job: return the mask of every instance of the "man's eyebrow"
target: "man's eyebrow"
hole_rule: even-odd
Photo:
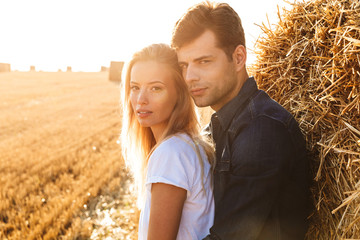
[[[204,59],[212,58],[214,56],[212,55],[206,55],[198,57],[193,60],[194,62],[198,62]],[[187,65],[188,63],[184,61],[179,61],[178,64],[181,65]]]
[[[204,59],[212,58],[214,56],[210,55],[203,55],[205,56],[201,56],[199,57],[194,59],[194,61],[200,61]]]

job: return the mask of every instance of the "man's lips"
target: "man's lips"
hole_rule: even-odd
[[[192,88],[190,91],[193,96],[198,96],[203,95],[206,90],[206,88]]]

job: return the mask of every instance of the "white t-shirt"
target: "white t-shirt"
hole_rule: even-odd
[[[176,186],[187,190],[187,197],[185,201],[178,233],[177,240],[193,240],[202,239],[208,235],[210,227],[213,225],[214,213],[214,204],[212,188],[210,164],[208,162],[207,157],[202,147],[198,145],[204,165],[204,170],[203,179],[201,179],[201,167],[200,162],[195,151],[195,144],[187,134],[177,134],[164,141],[157,147],[149,158],[147,175],[146,180],[146,185],[145,206],[141,211],[139,225],[138,240],[147,240],[151,201],[151,189],[152,183],[164,183]],[[204,194],[203,188],[201,182],[203,182],[206,194]]]

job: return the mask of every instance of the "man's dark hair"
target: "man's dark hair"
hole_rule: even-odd
[[[226,3],[214,3],[206,1],[189,8],[188,10],[176,23],[172,35],[171,46],[176,49],[178,49],[187,44],[192,42],[207,30],[211,30],[215,34],[217,41],[217,47],[222,48],[230,60],[232,60],[232,54],[237,46],[240,45],[246,46],[244,32],[240,18],[236,12]]]

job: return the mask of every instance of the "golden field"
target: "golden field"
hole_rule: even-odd
[[[118,138],[120,130],[119,84],[108,81],[108,72],[90,73],[60,72],[56,73],[34,72],[10,72],[0,74],[0,239],[104,239],[108,237],[115,239],[136,239],[136,217],[131,194],[128,190],[130,181],[123,164]]]

